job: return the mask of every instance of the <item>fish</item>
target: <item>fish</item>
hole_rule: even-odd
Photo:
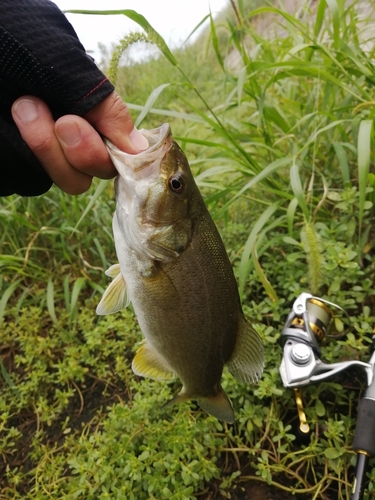
[[[123,152],[107,139],[106,144],[111,159],[118,173],[115,182],[116,209],[113,218],[113,233],[118,261],[105,272],[113,280],[105,291],[95,311],[100,315],[110,314],[122,310],[131,302],[144,338],[132,362],[132,370],[136,375],[157,380],[172,380],[178,377],[182,384],[182,390],[163,406],[190,400],[196,401],[203,410],[223,421],[233,423],[235,419],[232,405],[221,385],[222,373],[225,364],[236,379],[243,383],[256,382],[261,376],[264,364],[263,346],[260,337],[246,319],[242,310],[236,280],[224,245],[195,181],[185,154],[173,139],[169,123],[156,128],[139,130],[149,142],[149,147],[141,153],[133,155]]]

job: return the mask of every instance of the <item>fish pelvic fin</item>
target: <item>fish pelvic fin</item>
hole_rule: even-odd
[[[119,264],[115,264],[108,269],[105,274],[113,278],[113,280],[104,292],[103,296],[96,309],[96,313],[99,315],[105,315],[117,312],[127,307],[130,301],[128,295],[126,283],[121,273],[120,266]]]
[[[163,405],[163,408],[179,403],[188,401],[192,399],[196,400],[200,407],[208,413],[220,420],[230,423],[234,423],[234,412],[230,400],[220,385],[219,391],[216,395],[207,397],[191,397],[185,392],[184,388],[170,400]]]
[[[261,377],[264,366],[264,352],[261,340],[257,333],[244,317],[241,317],[239,325],[235,347],[231,357],[227,363],[228,368],[230,372],[238,381],[247,383],[256,381]]]
[[[138,350],[132,362],[132,370],[137,375],[156,380],[171,380],[177,376],[155,349],[144,341]]]

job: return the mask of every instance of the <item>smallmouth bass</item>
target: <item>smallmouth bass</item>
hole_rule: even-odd
[[[141,131],[149,142],[149,148],[136,155],[125,154],[107,140],[107,148],[118,173],[115,183],[116,209],[113,219],[113,230],[118,262],[105,273],[114,279],[105,292],[97,308],[97,314],[110,314],[122,309],[132,302],[139,324],[145,338],[134,358],[132,368],[135,374],[159,380],[169,380],[179,376],[183,386],[181,390],[167,405],[189,400],[196,400],[201,408],[219,419],[231,423],[235,420],[232,406],[221,386],[221,376],[225,364],[233,376],[241,382],[254,382],[261,376],[264,362],[263,348],[259,336],[246,320],[242,311],[236,282],[230,262],[218,231],[206,207],[192,174],[186,157],[172,137],[169,125],[165,124],[157,129]]]

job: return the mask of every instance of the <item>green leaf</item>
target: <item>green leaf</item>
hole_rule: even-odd
[[[326,448],[324,451],[324,455],[329,459],[336,459],[340,457],[343,453],[343,451],[342,450],[331,447],[332,448]]]
[[[180,120],[185,120],[194,122],[199,123],[205,123],[205,120],[201,117],[195,114],[191,113],[185,113],[172,110],[159,109],[155,108],[149,108],[149,114],[154,114],[158,115],[171,117],[176,118]],[[142,111],[144,106],[131,103],[127,103],[127,107],[132,110]]]
[[[159,86],[155,89],[152,92],[148,98],[141,112],[137,118],[135,122],[135,126],[138,128],[139,126],[152,108],[153,104],[155,103],[157,99],[164,89],[168,87],[171,84],[167,83]]]
[[[237,192],[231,199],[231,200],[224,205],[218,213],[224,213],[228,208],[236,199],[244,194],[248,190],[253,187],[258,183],[266,179],[283,167],[289,164],[291,160],[290,156],[276,160],[268,165],[256,175]]]
[[[300,249],[301,247],[301,243],[293,238],[288,236],[284,236],[286,237],[283,237],[283,241],[288,244],[294,245],[299,247]]]
[[[253,250],[258,234],[264,226],[270,219],[270,218],[277,209],[279,204],[275,203],[277,204],[270,205],[262,214],[258,219],[254,225],[250,233],[246,243],[243,251],[239,268],[239,288],[240,296],[244,295],[243,294],[245,283],[247,279],[250,268],[250,256]]]
[[[367,187],[368,175],[371,157],[371,147],[373,131],[373,120],[362,120],[360,124],[358,135],[358,172],[359,194],[359,225],[361,229],[363,215],[365,207],[366,187]]]
[[[308,221],[310,217],[308,208],[305,199],[299,174],[299,170],[297,164],[294,163],[290,170],[290,178],[292,190],[305,217],[306,221]]]
[[[337,142],[333,142],[333,146],[335,150],[338,160],[343,180],[345,186],[349,186],[351,185],[350,178],[350,172],[349,165],[346,154],[344,148],[341,143]]]
[[[71,319],[72,319],[77,309],[78,305],[78,297],[80,292],[84,286],[85,286],[86,282],[85,278],[81,277],[75,281],[73,287],[71,295],[70,311],[70,315]]]
[[[101,180],[98,185],[93,195],[80,218],[77,223],[73,230],[72,234],[77,231],[78,228],[81,223],[85,218],[97,200],[111,181],[109,180]]]
[[[51,318],[54,323],[57,323],[57,319],[55,311],[54,298],[54,286],[52,278],[49,278],[47,286],[47,308]]]
[[[237,81],[237,101],[238,109],[239,113],[241,108],[240,109],[242,98],[244,85],[246,81],[247,74],[247,70],[245,66],[240,69],[240,70],[238,74]]]
[[[334,318],[335,327],[337,332],[342,333],[344,330],[344,325],[341,319],[337,317]]]
[[[7,303],[9,299],[18,286],[21,281],[20,279],[15,282],[7,287],[5,291],[2,294],[0,301],[0,325],[2,323],[6,308]]]
[[[0,360],[0,371],[3,378],[9,387],[11,388],[18,398],[20,397],[20,393],[9,374],[8,373],[1,359]]]
[[[266,292],[271,299],[273,301],[277,301],[278,297],[276,292],[267,278],[259,262],[255,246],[252,249],[252,258],[254,265],[254,267],[262,284],[263,285]]]
[[[185,45],[186,43],[192,36],[205,22],[210,16],[210,14],[207,14],[194,28],[190,33],[184,42]]]
[[[317,10],[316,18],[314,28],[314,36],[316,39],[319,35],[325,17],[326,5],[326,0],[320,0]]]
[[[334,41],[334,45],[335,49],[338,49],[340,42],[340,19],[339,8],[338,4],[336,0],[326,0],[326,1],[331,12],[333,29]]]
[[[326,412],[324,404],[322,403],[320,399],[317,399],[315,404],[315,408],[316,414],[320,417],[324,416]]]
[[[293,198],[290,202],[287,209],[287,216],[288,232],[290,237],[292,237],[293,233],[294,218],[297,206],[298,206],[298,200],[297,198]]]
[[[218,39],[214,22],[211,12],[210,14],[210,26],[212,42],[212,45],[214,49],[219,64],[224,72],[225,72],[224,62],[220,53]]]

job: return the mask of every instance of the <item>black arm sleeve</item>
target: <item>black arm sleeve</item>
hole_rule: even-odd
[[[112,92],[114,87],[97,67],[91,57],[87,55],[70,23],[57,6],[48,0],[0,0],[0,196],[5,196],[15,193],[25,196],[32,196],[41,194],[49,189],[52,182],[30,149],[21,137],[11,115],[11,106],[18,97],[28,94],[38,96],[47,103],[55,119],[65,114],[83,115]]]

